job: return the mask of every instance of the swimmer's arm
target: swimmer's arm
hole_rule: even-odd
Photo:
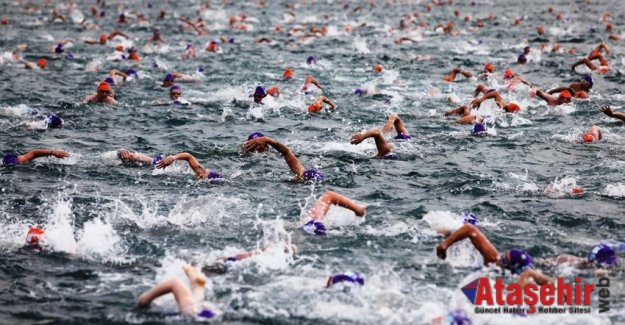
[[[378,128],[371,128],[365,132],[357,134],[351,137],[350,144],[358,144],[366,139],[371,137],[375,139],[376,147],[378,152],[376,157],[382,157],[391,152],[391,148],[381,132]]]
[[[329,105],[333,111],[336,107],[336,104],[334,103],[326,97],[324,96],[320,96],[319,99],[320,100],[325,103]]]
[[[479,107],[482,102],[488,99],[494,99],[499,107],[501,108],[505,105],[501,96],[498,91],[494,91],[484,95],[483,97],[479,98],[477,98],[472,101],[473,107]]]
[[[356,215],[360,217],[364,217],[366,210],[366,206],[360,205],[356,203],[350,199],[344,196],[332,191],[326,191],[313,205],[311,209],[309,210],[308,215],[309,218],[315,220],[323,220],[329,209],[330,205],[336,205],[352,210]]]
[[[121,36],[127,39],[129,38],[126,34],[120,31],[113,31],[108,35],[108,39],[110,40],[117,36]]]
[[[44,149],[35,149],[23,155],[18,156],[18,160],[20,164],[24,164],[32,160],[42,157],[53,156],[59,158],[63,158],[71,156],[67,151],[62,150]]]
[[[606,54],[608,54],[608,56],[611,52],[609,48],[606,44],[602,42],[602,43],[599,44],[596,49],[597,51],[601,51],[602,49],[605,50]]]
[[[454,232],[436,247],[438,257],[442,259],[446,259],[446,250],[455,243],[463,240],[469,238],[474,246],[480,253],[483,257],[485,265],[498,262],[499,254],[497,250],[483,233],[476,227],[470,224],[465,224]]]
[[[229,259],[227,258],[235,258],[241,260],[249,258],[259,254],[259,252],[255,251],[248,251],[250,252],[245,252],[232,256],[228,256],[220,257],[219,260],[225,261]]]
[[[128,76],[127,74],[115,69],[113,69],[109,72],[109,76],[110,75],[114,77],[115,76],[121,76],[125,82]]]
[[[553,102],[554,100],[552,96],[548,94],[541,90],[538,90],[536,93],[537,96],[546,101],[549,103]]]
[[[614,112],[612,111],[610,106],[609,105],[602,107],[600,110],[601,112],[610,117],[621,120],[621,121],[625,122],[625,113],[619,112]]]
[[[547,283],[553,284],[555,283],[554,279],[550,277],[545,275],[538,271],[533,269],[529,269],[522,272],[517,281],[516,284],[518,284],[523,288],[529,281],[533,279],[536,284],[540,285],[549,284]]]
[[[319,89],[323,89],[319,82],[318,81],[318,80],[313,77],[311,77],[309,82],[313,84],[319,88]]]
[[[557,88],[552,89],[548,91],[547,90],[547,94],[551,94],[550,95],[555,93],[559,93],[565,90],[567,90],[570,88],[566,87],[559,87]]]
[[[124,162],[137,162],[145,164],[152,164],[152,158],[146,155],[129,151],[127,150],[120,150],[118,153],[118,158]]]
[[[91,45],[94,45],[99,44],[99,41],[95,40],[84,40],[84,43]]]
[[[256,148],[268,145],[272,146],[275,149],[282,154],[285,160],[293,173],[299,177],[302,177],[305,171],[305,168],[294,154],[288,147],[274,139],[266,136],[246,141],[243,146],[243,149],[248,152],[254,152]]]
[[[169,156],[163,159],[157,164],[157,168],[162,169],[170,165],[177,160],[185,160],[193,170],[196,174],[196,178],[202,178],[206,177],[206,170],[197,160],[194,156],[188,153],[184,152],[173,156]]]

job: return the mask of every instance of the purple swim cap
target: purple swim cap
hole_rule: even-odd
[[[235,38],[233,37],[231,37],[228,39],[228,43],[233,44],[236,42]]]
[[[463,219],[463,224],[471,224],[475,226],[477,226],[478,221],[479,223],[479,219],[478,217],[475,213],[471,212],[464,212],[460,215]]]
[[[228,257],[226,260],[226,262],[234,262],[241,261],[241,259],[237,257]]]
[[[394,137],[396,138],[393,139],[400,140],[408,140],[412,139],[411,135],[406,133],[401,133]]]
[[[324,179],[324,175],[316,169],[312,168],[314,169],[308,169],[304,171],[303,177],[304,181],[323,181]]]
[[[223,175],[217,172],[213,171],[209,171],[207,175],[207,179],[224,179]]]
[[[524,46],[524,54],[526,54],[530,53],[531,49],[531,48],[530,46],[526,46],[525,48]]]
[[[210,319],[216,316],[216,314],[212,311],[209,309],[205,308],[197,314],[197,317]]]
[[[528,253],[524,251],[519,249],[514,248],[509,250],[510,261],[506,260],[504,256],[501,261],[502,266],[509,269],[513,274],[520,273],[526,269],[533,268],[533,259]]]
[[[384,104],[387,105],[391,105],[392,103],[392,97],[389,97],[385,99]]]
[[[357,284],[361,286],[365,283],[364,277],[360,274],[355,272],[347,272],[345,273],[341,273],[330,276],[329,282],[330,286],[331,286],[338,283],[345,282]]]
[[[462,309],[455,309],[457,310],[450,311],[447,315],[445,324],[452,325],[472,325],[472,322],[467,313]]]
[[[104,81],[111,85],[114,85],[115,83],[114,79],[111,77],[106,77],[108,78],[104,79]]]
[[[175,85],[171,87],[169,91],[171,93],[176,90],[178,90],[182,91],[180,86],[176,85]]]
[[[194,47],[192,43],[187,43],[185,50],[188,50]]]
[[[8,151],[9,152],[5,152],[3,157],[2,160],[3,165],[19,165],[19,161],[18,157],[15,153]]]
[[[303,227],[303,230],[308,233],[310,234],[321,235],[327,235],[327,231],[325,226],[322,222],[313,220],[309,220]]]
[[[523,64],[527,63],[527,59],[525,55],[526,54],[521,54],[518,56],[517,63],[519,63]]]
[[[354,91],[354,95],[355,94],[360,96],[365,95],[367,94],[367,90],[362,88],[358,88]]]
[[[63,44],[61,43],[59,43],[55,48],[55,53],[59,54],[64,52]]]
[[[312,64],[316,63],[316,59],[315,56],[309,56],[306,61],[306,63],[310,65],[311,64]]]
[[[607,245],[603,244],[599,244],[594,247],[589,256],[588,259],[590,262],[594,262],[601,265],[617,265],[617,257],[614,249]]]
[[[175,81],[175,78],[173,74],[169,73],[167,73],[163,81],[166,82],[171,82]]]
[[[160,34],[160,29],[154,29],[153,32],[153,34],[158,35]]]
[[[128,49],[128,53],[137,52],[137,48],[134,46],[133,46]]]
[[[46,124],[48,128],[59,128],[63,126],[64,125],[64,121],[54,113],[49,113],[46,118],[45,121]]]
[[[152,158],[152,162],[151,165],[154,166],[163,159],[163,158],[162,154],[158,154]]]
[[[261,86],[257,86],[254,93],[254,96],[261,96],[265,97],[266,95],[265,89]]]
[[[132,76],[136,76],[134,77],[138,76],[138,74],[136,70],[131,68],[131,69],[126,70],[125,74]]]
[[[471,133],[477,135],[477,134],[481,134],[487,132],[487,129],[485,125],[481,123],[475,123],[471,131]]]
[[[593,80],[592,75],[588,73],[586,74],[584,74],[582,78],[584,80],[592,87],[594,83]]]
[[[203,73],[204,71],[205,73],[205,67],[202,65],[201,65],[197,67],[197,72]]]
[[[399,155],[398,154],[394,152],[390,152],[383,156],[382,155],[382,159],[392,160],[396,160],[399,159]]]
[[[264,135],[264,134],[258,131],[257,131],[253,133],[248,136],[248,140],[257,139],[255,138],[263,137]]]

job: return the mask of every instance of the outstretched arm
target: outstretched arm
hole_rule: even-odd
[[[127,74],[115,69],[112,69],[109,73],[109,75],[113,77],[117,76],[121,76],[125,82],[128,76]]]
[[[587,58],[583,58],[573,64],[571,69],[574,70],[579,65],[584,64],[591,70],[595,70],[597,69],[595,65]]]
[[[330,107],[333,111],[336,107],[336,104],[334,103],[326,97],[325,96],[321,96],[317,98],[317,101],[322,101],[322,102],[327,104],[331,106]]]
[[[126,34],[120,31],[113,31],[108,35],[108,39],[111,40],[115,37],[117,36],[121,36],[127,39],[129,38]]]
[[[146,155],[129,151],[127,150],[120,150],[118,153],[118,158],[123,161],[121,162],[127,163],[132,162],[136,162],[149,165],[152,164],[152,158]]]
[[[191,284],[191,290],[183,283],[178,279],[171,279],[160,283],[138,297],[138,303],[140,307],[147,307],[152,301],[161,296],[170,293],[174,295],[179,308],[179,312],[193,317],[196,316],[195,304],[204,300],[204,288],[206,283],[206,279],[199,269],[186,264],[183,268],[189,279]]]
[[[243,150],[250,152],[255,152],[257,148],[261,148],[267,145],[271,146],[283,155],[284,158],[291,170],[297,177],[303,177],[305,170],[305,168],[294,154],[288,147],[276,140],[267,136],[263,136],[247,141],[243,146]]]
[[[366,206],[358,204],[352,200],[344,196],[332,191],[327,191],[316,201],[308,213],[309,218],[315,220],[323,220],[329,209],[331,205],[337,205],[348,209],[354,212],[358,217],[364,217],[366,210]]]
[[[351,144],[359,144],[364,140],[368,138],[373,137],[375,141],[378,152],[377,157],[382,157],[391,152],[391,147],[384,138],[383,134],[376,128],[372,128],[363,133],[360,133],[353,136],[350,141]]]
[[[469,238],[474,246],[480,253],[483,257],[485,265],[492,263],[496,263],[499,257],[499,253],[495,247],[490,242],[486,236],[476,227],[470,224],[465,224],[454,232],[436,247],[438,257],[442,259],[446,259],[446,250],[455,243],[463,240]]]
[[[404,134],[408,135],[409,133],[400,117],[395,113],[392,113],[386,123],[383,127],[382,131],[385,133],[390,132],[393,128],[394,127],[398,135]]]
[[[519,277],[516,283],[518,284],[523,288],[529,281],[533,279],[538,285],[543,285],[548,283],[553,284],[555,283],[554,279],[550,277],[545,275],[538,271],[533,269],[528,269],[523,271]]]
[[[169,156],[165,158],[158,162],[157,168],[163,169],[170,165],[177,160],[185,160],[193,170],[195,172],[196,178],[206,178],[208,173],[206,169],[200,164],[194,156],[188,153],[184,152],[173,156]]]
[[[499,108],[502,108],[506,105],[498,91],[492,91],[492,92],[486,93],[483,97],[479,98],[475,98],[472,102],[472,107],[477,107],[479,108],[482,102],[488,99],[494,99],[496,102]]]
[[[569,90],[571,88],[567,87],[559,87],[547,91],[547,94],[551,94],[550,95],[555,93],[559,93],[565,90]],[[575,93],[573,90],[572,94]]]
[[[541,90],[537,90],[539,91],[536,91],[536,95],[550,104],[556,101],[556,100],[553,96],[548,94]]]
[[[42,157],[53,156],[59,158],[63,158],[71,156],[67,151],[62,150],[46,149],[35,149],[23,155],[18,156],[19,163],[24,164],[32,160]]]
[[[610,106],[605,106],[600,109],[601,112],[610,117],[621,120],[621,121],[625,122],[625,113],[619,112],[614,112],[612,111]]]

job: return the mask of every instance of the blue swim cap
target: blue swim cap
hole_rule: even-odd
[[[264,134],[258,131],[257,131],[253,133],[248,136],[248,140],[257,139],[255,138],[263,137],[264,135]]]
[[[589,262],[594,262],[600,265],[616,265],[618,262],[616,254],[614,249],[608,245],[602,244],[597,244],[593,249],[590,254],[588,258]]]
[[[391,152],[383,156],[382,155],[382,159],[392,160],[396,160],[399,159],[399,155],[397,153]]]
[[[163,156],[160,154],[158,154],[152,158],[152,166],[154,166],[163,159]]]
[[[209,309],[205,308],[197,314],[197,317],[204,318],[212,318],[216,316],[216,314],[212,311]]]
[[[108,77],[104,79],[104,81],[111,85],[114,85],[115,83],[114,79],[112,77]]]
[[[406,133],[401,133],[397,135],[394,139],[401,140],[408,140],[412,139],[411,135]]]
[[[233,44],[234,44],[236,40],[235,39],[234,37],[230,37],[228,40],[228,43]]]
[[[327,235],[327,231],[325,225],[320,221],[310,220],[303,226],[303,230],[308,233],[310,234],[321,235]]]
[[[237,257],[229,257],[225,260],[228,262],[232,262],[241,261],[241,259]]]
[[[304,171],[303,177],[304,181],[323,181],[324,179],[324,175],[316,169],[312,168],[314,169],[308,169]]]
[[[176,85],[175,85],[171,87],[169,91],[170,93],[176,90],[178,90],[182,91],[180,86]]]
[[[138,75],[137,71],[136,70],[131,68],[131,69],[126,70],[126,72],[125,73],[130,76],[134,76],[137,77]]]
[[[521,54],[518,56],[517,63],[521,63],[522,64],[527,63],[527,59],[525,54]]]
[[[14,153],[10,151],[6,152],[5,151],[4,155],[2,159],[2,163],[5,165],[19,165],[19,161],[18,156]]]
[[[310,65],[311,64],[316,63],[316,59],[315,56],[309,56],[306,61],[306,63]]]
[[[450,325],[472,325],[472,322],[467,313],[462,309],[455,309],[457,310],[450,311],[447,315],[445,324]]]
[[[481,123],[475,123],[471,131],[471,133],[477,135],[477,134],[481,134],[487,132],[487,129],[485,125]]]
[[[49,113],[46,118],[45,121],[47,127],[50,128],[59,128],[63,126],[64,122],[63,120],[54,113]]]
[[[203,73],[204,71],[205,73],[205,67],[202,65],[201,65],[197,67],[197,72]]]
[[[63,44],[61,43],[59,43],[55,48],[55,53],[59,54],[64,52]]]
[[[592,87],[594,83],[593,80],[592,75],[588,73],[586,74],[584,74],[582,78],[584,80]]]
[[[501,262],[502,267],[507,268],[514,274],[519,274],[526,269],[533,268],[533,259],[528,253],[523,250],[514,248],[509,250],[510,261],[508,261],[505,257],[506,254],[502,255]]]
[[[266,96],[266,92],[264,88],[261,86],[257,86],[256,88],[253,96],[261,96],[265,97]]]
[[[128,49],[128,53],[137,52],[137,48],[134,46],[132,46],[132,47]]]
[[[464,212],[460,215],[463,219],[463,224],[471,224],[475,226],[476,226],[479,221],[479,219],[477,215],[475,213],[471,212]]]
[[[223,175],[217,172],[213,171],[209,171],[209,173],[207,175],[207,179],[224,179]]]
[[[358,88],[354,91],[354,95],[355,94],[360,96],[365,95],[367,94],[367,90],[362,88]]]
[[[163,81],[166,82],[171,82],[175,81],[175,78],[173,74],[169,73],[167,73]]]
[[[328,282],[330,287],[331,286],[338,283],[345,282],[357,284],[362,286],[365,282],[364,278],[361,274],[354,272],[347,272],[345,273],[341,273],[330,276],[330,278]]]
[[[160,29],[156,28],[158,29],[155,29],[153,30],[153,34],[157,34],[156,35],[160,34]]]

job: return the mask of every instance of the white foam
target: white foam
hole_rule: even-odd
[[[621,183],[618,183],[614,184],[608,184],[605,189],[604,191],[604,195],[615,198],[624,198],[625,196],[625,185]]]

